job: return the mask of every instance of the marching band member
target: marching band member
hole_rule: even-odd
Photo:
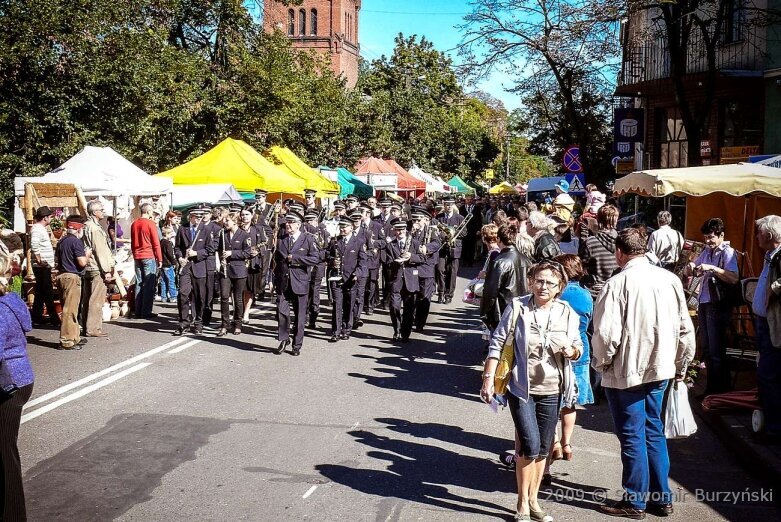
[[[455,290],[462,247],[462,239],[466,234],[467,230],[462,230],[455,238],[443,238],[443,247],[441,251],[437,268],[437,284],[438,302],[448,304],[452,301]],[[447,197],[444,201],[444,212],[437,217],[438,221],[454,230],[466,219],[460,215],[452,197]]]
[[[321,210],[316,204],[316,195],[317,191],[313,189],[305,189],[304,191],[305,207],[306,211],[314,210],[318,215],[318,220]]]
[[[244,295],[248,275],[247,268],[247,262],[252,256],[250,234],[238,226],[239,214],[231,213],[224,218],[224,227],[219,236],[217,250],[221,262],[219,274],[222,325],[216,337],[226,336],[230,327],[234,335],[241,335],[241,327],[244,310]],[[233,301],[233,318],[232,322],[229,310],[229,302],[232,295]]]
[[[251,223],[257,215],[256,210],[251,207],[246,207],[240,210],[239,217],[239,228],[249,236],[251,256],[248,263],[246,284],[244,289],[242,311],[243,309],[242,324],[248,324],[251,308],[257,297],[265,295],[267,268],[270,260],[269,243],[270,231],[267,235],[264,221],[258,220],[255,224]],[[264,219],[273,217],[273,214],[266,213]]]
[[[378,289],[377,285],[380,267],[380,252],[385,249],[386,242],[382,225],[371,219],[371,208],[367,205],[362,204],[359,208],[360,220],[357,225],[356,233],[360,235],[366,246],[367,257],[365,274],[359,280],[357,291],[356,306],[354,312],[354,319],[357,325],[362,325],[361,316],[365,307],[367,315],[373,315]]]
[[[187,327],[191,328],[194,333],[198,334],[202,333],[203,325],[203,313],[206,291],[207,266],[206,259],[214,255],[215,246],[206,228],[201,222],[203,210],[194,209],[189,212],[189,226],[181,226],[177,234],[175,245],[175,254],[179,263],[180,291],[178,297],[178,308],[179,324],[174,335],[183,335]]]
[[[353,223],[349,218],[343,217],[340,222],[340,232],[338,237],[333,238],[329,247],[328,257],[329,261],[329,276],[328,280],[331,290],[333,308],[332,319],[332,334],[330,342],[349,339],[353,324],[353,312],[356,299],[357,280],[363,275],[366,258],[365,245],[359,236],[354,233]]]
[[[413,237],[420,243],[419,254],[424,257],[425,262],[418,266],[419,288],[415,303],[415,326],[416,332],[422,333],[424,329],[429,314],[431,301],[436,289],[435,276],[441,245],[438,229],[431,222],[431,215],[425,208],[416,207],[412,210],[413,228]]]
[[[202,314],[203,322],[204,326],[210,326],[213,309],[213,304],[215,293],[215,288],[218,283],[215,275],[217,267],[217,261],[216,254],[211,254],[206,260],[207,275],[206,275],[204,299],[204,306]],[[208,237],[208,241],[216,244],[217,238],[223,227],[213,221],[212,207],[208,204],[202,204],[198,207],[203,211],[203,216],[201,220],[201,225],[203,226]]]
[[[327,249],[331,237],[323,224],[318,224],[318,219],[320,214],[318,210],[310,209],[306,213],[304,217],[308,225],[317,229],[313,235],[319,252],[319,263],[313,267],[310,282],[308,314],[308,324],[309,328],[315,328],[320,309],[321,292],[322,282],[326,274],[327,258]]]
[[[425,261],[419,252],[419,243],[407,234],[407,222],[401,218],[396,218],[390,222],[394,230],[395,238],[386,247],[386,251],[390,264],[390,276],[389,285],[391,293],[390,300],[390,313],[394,331],[393,340],[407,342],[412,329],[415,310],[415,296],[419,289],[418,274],[418,266]]]
[[[252,214],[252,225],[262,230],[265,240],[261,242],[257,240],[253,242],[258,248],[257,260],[251,263],[247,290],[253,293],[252,299],[264,300],[266,291],[266,283],[270,267],[271,253],[269,240],[272,234],[279,205],[272,205],[266,201],[268,191],[261,189],[255,189],[255,203]],[[247,314],[249,310],[249,305],[244,313]]]
[[[381,253],[382,294],[380,302],[378,306],[381,310],[387,307],[390,297],[390,289],[389,285],[390,277],[390,263],[392,259],[388,258],[386,247]],[[384,222],[382,234],[386,241],[386,245],[395,238],[395,234],[391,222],[395,218],[401,217],[401,206],[397,203],[390,203],[388,214],[389,218]]]
[[[302,232],[303,215],[293,210],[289,210],[286,215],[285,232],[279,237],[274,255],[274,284],[278,300],[278,334],[279,346],[274,352],[281,355],[291,343],[291,313],[296,317],[292,333],[293,337],[292,355],[299,356],[303,342],[310,281],[310,268],[319,263],[319,255],[313,235]]]

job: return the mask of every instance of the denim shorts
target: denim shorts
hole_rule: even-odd
[[[510,410],[520,445],[519,455],[532,459],[547,457],[551,447],[560,411],[560,395],[530,395],[528,402],[524,402],[508,392],[507,397]]]

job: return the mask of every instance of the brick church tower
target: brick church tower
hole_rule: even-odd
[[[360,46],[358,42],[358,17],[362,0],[304,0],[301,6],[286,6],[274,0],[266,0],[265,5],[263,22],[265,30],[270,31],[276,28],[287,34],[296,49],[314,49],[319,52],[330,54],[334,73],[344,77],[350,89],[357,83]]]

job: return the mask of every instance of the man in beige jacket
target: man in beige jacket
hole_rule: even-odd
[[[646,237],[638,229],[630,228],[619,233],[616,242],[616,258],[622,270],[607,281],[598,296],[594,311],[594,333],[592,341],[592,366],[601,373],[617,436],[621,445],[624,497],[619,503],[602,505],[599,509],[606,515],[638,519],[645,518],[646,512],[660,516],[667,516],[673,512],[671,491],[668,484],[669,458],[661,415],[664,396],[670,379],[682,380],[695,351],[695,335],[680,280],[670,271],[651,265],[646,256]]]
[[[83,279],[82,292],[82,306],[81,310],[82,322],[87,337],[105,337],[102,327],[102,309],[106,299],[107,291],[106,282],[110,282],[113,278],[114,260],[109,244],[108,235],[99,222],[104,216],[104,205],[98,200],[92,200],[87,204],[88,218],[84,226],[83,243],[88,247],[92,249],[93,255],[88,261]]]

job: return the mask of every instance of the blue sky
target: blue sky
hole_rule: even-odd
[[[454,48],[460,43],[461,35],[456,26],[462,23],[464,15],[470,12],[469,2],[460,0],[431,0],[419,1],[363,0],[359,20],[359,36],[362,57],[371,61],[383,55],[389,56],[393,53],[394,39],[400,32],[407,36],[415,34],[426,37],[439,50],[448,53],[457,63],[458,57]],[[496,73],[478,87],[503,101],[509,111],[520,106],[520,100],[517,95],[505,92],[503,87],[512,87],[508,74]]]

